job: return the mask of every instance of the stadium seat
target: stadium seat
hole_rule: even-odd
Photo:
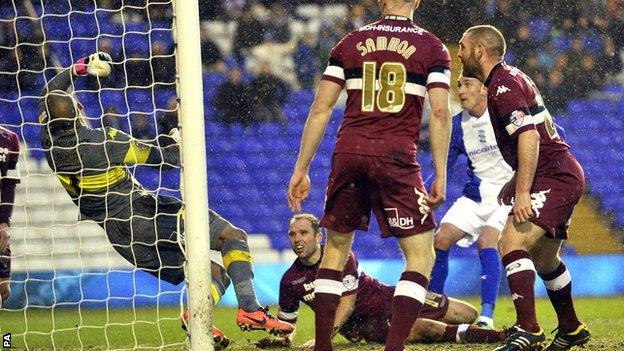
[[[150,56],[150,50],[149,35],[144,33],[126,33],[123,38],[123,43],[127,57],[131,57],[137,55],[142,58],[146,58]]]
[[[529,27],[531,31],[531,34],[534,39],[538,41],[542,41],[548,39],[552,25],[551,21],[547,18],[537,18],[529,21]]]
[[[96,38],[99,33],[98,27],[93,25],[93,23],[96,23],[96,18],[93,13],[72,12],[69,17],[69,22],[72,32],[73,38],[81,37],[82,38]]]
[[[125,93],[126,93],[127,100],[130,111],[153,112],[154,108],[152,97],[151,89],[128,88]]]
[[[5,3],[4,6],[0,6],[0,19],[4,20],[8,20],[12,19],[16,17],[16,13],[14,8],[12,7],[14,6],[7,6]]]
[[[147,33],[149,29],[147,23],[140,21],[126,21],[123,23],[124,27],[124,31],[126,34],[131,32],[146,33]]]
[[[41,23],[42,23],[45,40],[50,41],[69,41],[71,38],[71,33],[68,18],[64,17],[50,16],[47,15],[42,17]]]
[[[555,51],[557,53],[561,53],[569,51],[572,41],[571,37],[567,35],[558,35],[553,38],[553,42]]]
[[[74,61],[81,57],[85,57],[97,51],[97,47],[95,39],[72,39],[70,42],[70,49],[73,56]]]

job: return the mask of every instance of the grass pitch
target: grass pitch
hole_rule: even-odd
[[[0,334],[12,333],[12,348],[20,350],[100,350],[123,349],[162,350],[185,350],[185,335],[180,328],[179,312],[178,308],[150,308],[95,310],[58,307],[54,309],[41,309],[31,308],[19,311],[11,311],[3,310],[0,314]],[[588,325],[594,336],[586,347],[586,351],[624,350],[624,296],[605,298],[579,298],[575,300],[577,311],[583,322]],[[228,350],[253,350],[255,341],[268,335],[263,332],[241,332],[235,324],[236,309],[216,308],[214,315],[214,323],[233,341]],[[298,345],[312,338],[314,333],[313,316],[309,308],[302,308],[297,329],[295,344]],[[418,351],[431,350],[492,350],[494,345],[465,345],[445,343],[430,345],[409,345],[408,350]],[[537,305],[538,317],[543,328],[548,332],[556,326],[556,317],[547,299],[540,299]],[[495,314],[497,326],[511,325],[515,319],[513,305],[509,299],[500,299]],[[383,346],[375,344],[352,344],[338,336],[335,340],[336,350],[382,350]],[[468,299],[471,303],[478,305],[479,299]]]

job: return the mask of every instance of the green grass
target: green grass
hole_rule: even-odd
[[[81,310],[64,308],[48,309],[30,309],[23,311],[3,311],[0,315],[0,333],[13,333],[13,348],[33,350],[104,350],[113,349],[180,350],[185,349],[185,336],[180,327],[178,308],[154,309],[138,309]],[[609,298],[590,298],[576,299],[576,306],[578,313],[593,333],[593,338],[584,350],[624,350],[624,296]],[[268,335],[263,332],[241,332],[235,324],[236,309],[216,308],[214,316],[215,323],[233,342],[228,350],[253,350],[255,341]],[[313,337],[313,319],[310,309],[302,308],[300,315],[295,343],[299,344]],[[493,345],[478,345],[437,344],[433,345],[410,345],[407,350],[491,350]],[[548,301],[542,299],[537,302],[538,317],[543,327],[548,332],[556,326],[556,317]],[[496,322],[498,326],[511,325],[514,320],[513,305],[509,299],[501,299],[496,310]],[[335,340],[338,350],[379,350],[383,348],[379,345],[354,345],[340,337]],[[472,304],[479,304],[477,299],[468,299]]]

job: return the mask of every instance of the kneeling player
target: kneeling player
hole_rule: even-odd
[[[395,287],[386,285],[358,270],[358,263],[352,251],[349,256],[343,272],[344,290],[337,311],[334,329],[350,341],[356,342],[363,341],[381,343],[385,342],[392,316],[391,302]],[[316,307],[314,299],[315,288],[314,283],[323,251],[321,244],[322,236],[317,218],[310,214],[298,214],[291,219],[288,234],[292,249],[298,257],[281,278],[278,319],[295,324],[300,301],[307,304],[315,311]],[[488,343],[505,340],[505,331],[490,330],[471,325],[477,318],[477,310],[467,303],[442,295],[428,292],[419,318],[414,324],[406,341],[411,342],[425,341],[470,342]],[[262,339],[257,346],[291,346],[295,332],[284,338]],[[301,346],[312,347],[314,339]]]

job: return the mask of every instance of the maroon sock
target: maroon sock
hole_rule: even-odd
[[[315,295],[314,299],[315,306],[320,307],[315,310],[315,351],[332,351],[332,339],[333,327],[335,320],[336,311],[339,304],[342,291],[342,272],[335,270],[321,268],[318,270],[317,277],[315,281]]]
[[[494,343],[504,341],[506,338],[506,333],[502,330],[494,330],[481,328],[473,325],[469,325],[465,333],[464,341],[467,343]]]
[[[531,256],[527,251],[521,250],[515,250],[505,255],[501,260],[506,268],[507,278],[515,307],[517,316],[516,325],[528,332],[538,332],[540,328],[536,318],[534,286],[536,273]]]
[[[445,330],[442,337],[442,341],[455,343],[456,341],[456,336],[458,328],[458,325],[446,325]]]
[[[476,326],[463,324],[464,334],[461,340],[464,343],[494,343],[503,341],[507,338],[505,332],[501,330],[493,330],[481,328]],[[457,333],[460,326],[458,325],[447,325],[442,337],[442,341],[455,343],[458,342],[457,337]]]
[[[548,295],[558,317],[558,327],[561,332],[567,333],[575,331],[581,324],[576,314],[572,298],[572,286],[571,277],[564,263],[562,261],[559,266],[552,272],[547,274],[540,274],[541,279],[543,280],[547,290]]]
[[[395,289],[392,307],[393,314],[389,332],[386,341],[385,351],[403,351],[406,339],[413,325],[420,313],[425,298],[428,285],[428,279],[420,273],[413,271],[404,271]]]

